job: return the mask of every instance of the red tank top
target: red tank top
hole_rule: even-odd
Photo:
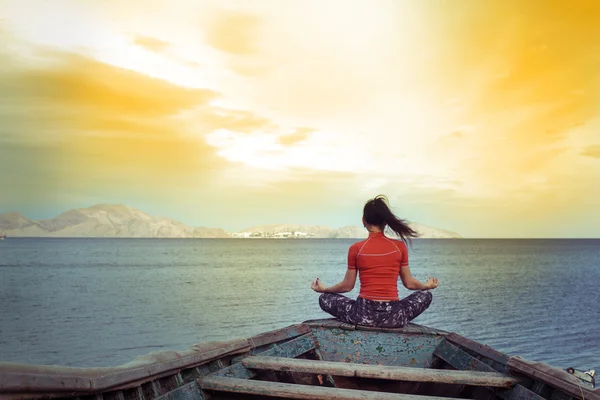
[[[370,233],[368,239],[353,244],[350,248],[348,254],[348,268],[353,269],[358,269],[360,284],[360,290],[359,297],[371,300],[398,300],[398,283],[400,268],[403,266],[408,266],[408,252],[405,243],[401,241],[388,238],[381,232]]]

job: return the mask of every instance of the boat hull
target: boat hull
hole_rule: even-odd
[[[565,371],[503,354],[489,347],[455,334],[413,324],[401,329],[387,329],[356,326],[328,319],[309,321],[245,339],[200,344],[182,352],[164,352],[150,353],[122,366],[109,368],[78,368],[0,363],[0,398],[10,400],[53,398],[72,398],[100,400],[151,399],[174,400],[277,397],[282,398],[383,399],[432,399],[441,398],[504,399],[565,399],[570,398],[600,400],[600,393],[582,384]]]

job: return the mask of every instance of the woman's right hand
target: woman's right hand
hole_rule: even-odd
[[[434,289],[439,286],[439,281],[438,278],[430,277],[429,277],[425,283],[425,284],[427,287],[427,289]]]
[[[312,290],[319,293],[323,293],[327,286],[320,281],[319,278],[316,278],[316,281],[312,282],[311,285]]]

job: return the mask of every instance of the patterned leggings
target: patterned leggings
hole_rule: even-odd
[[[357,325],[372,326],[388,328],[399,328],[404,326],[410,321],[415,318],[427,309],[432,301],[432,293],[428,290],[424,290],[415,292],[401,300],[384,302],[379,302],[358,297],[356,301],[340,294],[330,293],[323,293],[319,298],[319,303],[322,310],[330,314],[344,322]]]

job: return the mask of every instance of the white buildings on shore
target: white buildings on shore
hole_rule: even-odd
[[[297,231],[291,232],[242,232],[232,233],[230,237],[237,238],[273,238],[288,239],[307,238],[314,237],[314,234],[305,232]]]

